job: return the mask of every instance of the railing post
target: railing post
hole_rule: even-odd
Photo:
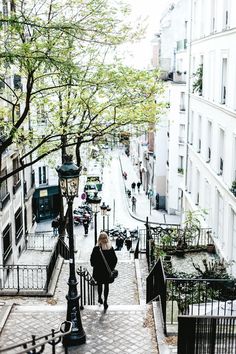
[[[146,256],[148,264],[148,269],[150,266],[150,261],[149,257],[150,257],[149,240],[149,229],[148,222],[148,218],[147,216],[145,225],[146,227]]]
[[[216,319],[214,318],[211,319],[210,332],[210,352],[208,353],[212,354],[215,354],[216,336]]]
[[[178,319],[178,353],[181,354],[194,354],[195,352],[194,348],[195,346],[195,330],[196,318],[187,317],[183,317],[179,316]]]
[[[17,265],[17,290],[19,293],[20,289],[20,278],[19,274],[20,268],[19,270],[19,265]]]
[[[44,243],[45,239],[44,235],[45,237],[45,234],[43,234],[43,252],[45,249],[45,244]]]
[[[49,281],[48,277],[49,279],[49,273],[48,275],[49,271],[49,268],[46,264],[46,284],[45,289],[47,293],[48,291]]]

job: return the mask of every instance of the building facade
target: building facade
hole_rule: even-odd
[[[236,179],[236,80],[236,69],[235,65],[236,53],[235,45],[236,37],[236,5],[235,1],[225,0],[220,1],[214,0],[206,2],[199,0],[191,0],[191,22],[189,56],[190,76],[190,83],[188,95],[188,122],[187,165],[186,184],[184,194],[185,209],[198,210],[205,209],[207,213],[204,219],[205,226],[213,228],[213,238],[220,255],[229,262],[236,258],[236,200],[232,188]],[[236,274],[236,267],[232,264],[232,270]]]

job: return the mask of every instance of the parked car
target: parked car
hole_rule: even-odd
[[[90,182],[86,183],[84,187],[84,191],[86,194],[90,193],[94,193],[98,191],[97,186],[94,182]]]
[[[87,178],[86,185],[93,184],[95,184],[97,188],[98,191],[101,191],[102,189],[102,180],[101,173],[100,175],[97,171],[97,173],[91,173],[87,175]]]
[[[75,224],[82,224],[83,222],[84,218],[86,218],[90,221],[92,220],[92,216],[93,216],[91,207],[89,205],[85,204],[86,205],[79,206],[78,208],[74,209],[73,214],[73,219]]]

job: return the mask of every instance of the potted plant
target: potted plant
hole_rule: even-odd
[[[213,243],[209,243],[208,245],[207,243],[207,252],[211,254],[215,254],[216,253],[215,246]]]

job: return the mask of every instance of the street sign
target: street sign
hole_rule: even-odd
[[[81,199],[84,200],[86,199],[87,195],[84,191],[81,195]]]
[[[150,198],[151,197],[152,197],[154,193],[152,189],[150,189],[148,193]]]

